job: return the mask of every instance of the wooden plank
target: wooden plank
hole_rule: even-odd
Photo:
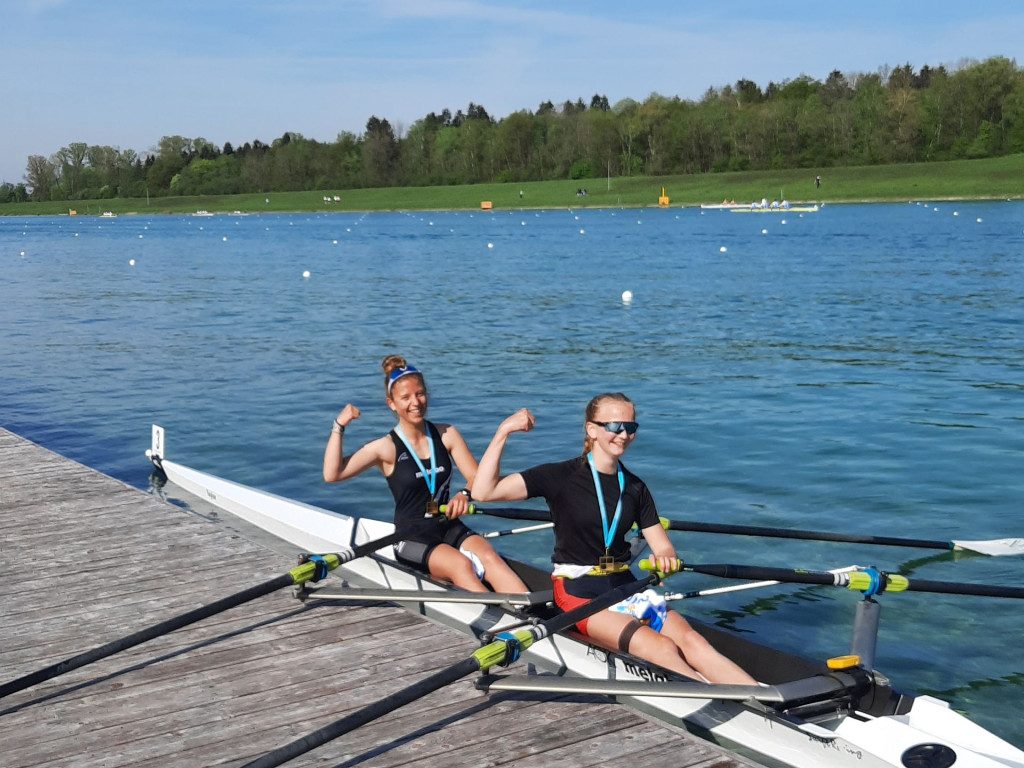
[[[200,765],[238,766],[470,655],[477,643],[393,605],[303,604],[282,590],[0,700],[0,740],[5,768],[118,768],[143,765],[182,768]],[[53,454],[0,428],[0,681],[10,680],[279,575],[295,565],[289,547],[246,536]],[[454,765],[580,766],[627,758],[633,768],[667,764],[697,768],[742,768],[755,764],[598,698],[482,694],[467,677],[289,763],[294,766],[327,764],[448,768]]]

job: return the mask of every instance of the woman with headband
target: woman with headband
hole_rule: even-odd
[[[556,603],[567,611],[634,579],[628,564],[630,547],[624,535],[636,524],[652,550],[651,560],[663,573],[678,570],[680,562],[660,519],[651,494],[642,480],[623,466],[620,459],[632,443],[638,428],[634,405],[623,393],[607,393],[593,398],[585,410],[583,455],[558,463],[545,464],[514,474],[500,477],[500,462],[508,438],[512,433],[532,431],[535,417],[524,408],[501,423],[480,463],[474,487],[478,499],[489,501],[509,501],[544,496],[550,509],[555,535],[552,576]],[[667,609],[663,598],[652,589],[579,622],[578,629],[601,646],[637,656],[694,679],[715,683],[756,684],[752,677],[712,647],[678,612]]]
[[[498,592],[525,593],[529,589],[486,540],[456,519],[468,511],[472,484],[477,472],[477,463],[460,433],[452,425],[427,422],[428,397],[423,374],[397,354],[383,360],[387,405],[396,415],[399,424],[387,435],[367,443],[347,457],[343,453],[344,430],[361,415],[357,406],[348,403],[335,419],[325,451],[323,467],[324,480],[330,483],[348,480],[375,466],[384,474],[395,500],[394,520],[397,532],[409,531],[409,536],[394,547],[398,560],[469,591],[487,591],[488,586]],[[442,504],[447,504],[448,525],[423,527],[424,517],[438,513]],[[467,486],[453,495],[450,490],[455,466],[467,482]]]

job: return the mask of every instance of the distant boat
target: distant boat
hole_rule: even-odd
[[[102,212],[100,216],[102,218],[115,218],[118,216],[117,215],[109,211],[105,211],[107,212]]]
[[[731,212],[748,213],[777,213],[800,212],[816,212],[820,210],[817,204],[812,206],[766,207],[739,207],[730,209]]]
[[[191,215],[197,217],[212,217],[214,214],[206,210],[199,210]]]
[[[750,203],[723,202],[718,204],[701,204],[700,208],[706,210],[728,210],[745,208],[748,209],[753,205]]]

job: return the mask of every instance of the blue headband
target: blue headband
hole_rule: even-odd
[[[408,364],[406,367],[400,368],[393,370],[389,376],[387,386],[387,393],[389,397],[393,384],[399,379],[410,374],[422,375],[418,369]]]

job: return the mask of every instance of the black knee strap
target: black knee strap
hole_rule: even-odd
[[[621,653],[629,653],[629,646],[631,639],[636,632],[640,629],[642,625],[639,621],[634,619],[622,631],[618,639],[618,648]]]

